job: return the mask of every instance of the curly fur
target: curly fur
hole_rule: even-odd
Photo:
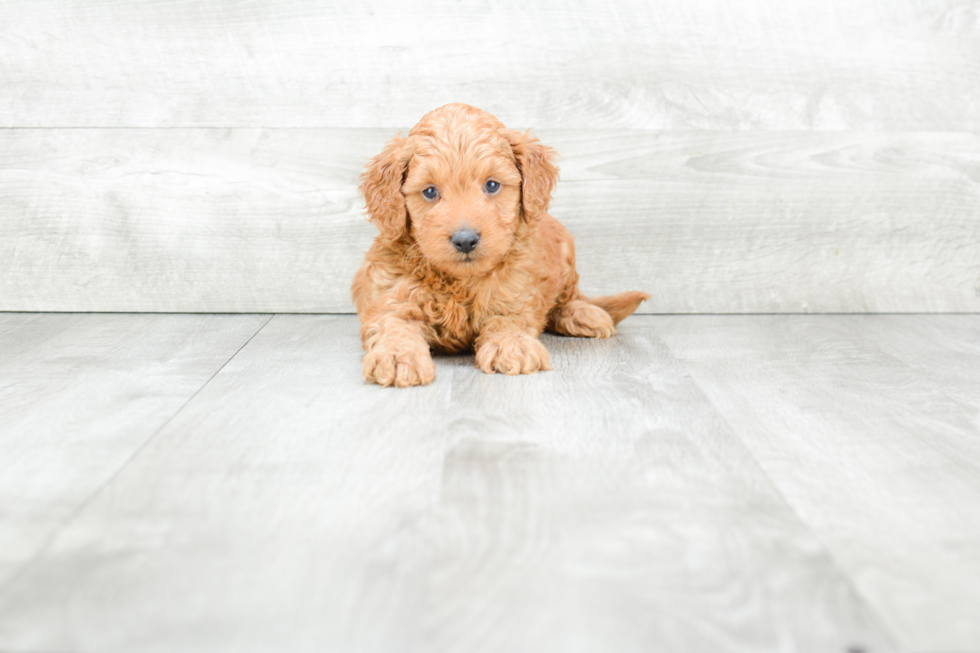
[[[650,295],[637,291],[590,299],[579,294],[573,240],[563,226],[546,212],[558,177],[554,150],[528,134],[510,130],[488,113],[464,104],[450,104],[429,113],[403,138],[396,135],[370,163],[360,180],[369,218],[380,230],[351,287],[362,326],[365,380],[383,385],[401,387],[432,383],[436,374],[430,351],[455,352],[475,348],[477,368],[488,373],[520,374],[550,369],[548,352],[537,338],[544,329],[569,336],[605,338],[615,334],[615,324],[632,313]],[[481,240],[470,254],[461,254],[449,239],[462,228],[477,230]],[[428,201],[421,192],[432,185],[440,194]],[[501,184],[497,193],[485,191],[488,178]]]

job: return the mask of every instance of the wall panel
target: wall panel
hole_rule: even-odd
[[[551,210],[576,236],[583,291],[598,294],[636,288],[652,292],[646,312],[899,312],[980,310],[980,139],[966,133],[668,132],[549,130],[539,135],[563,155],[562,176]],[[376,231],[365,221],[356,187],[361,164],[380,149],[393,130],[195,129],[0,130],[0,310],[255,312],[350,312],[349,283]]]

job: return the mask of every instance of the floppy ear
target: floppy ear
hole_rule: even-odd
[[[554,162],[557,152],[552,148],[544,145],[537,139],[526,132],[522,134],[509,130],[507,135],[516,158],[518,168],[522,177],[522,193],[521,197],[522,213],[525,219],[530,222],[540,218],[547,212],[552,193],[559,177],[559,171]]]
[[[360,178],[360,192],[364,196],[369,220],[376,225],[385,239],[396,240],[406,232],[407,218],[404,195],[401,190],[409,158],[405,141],[400,134],[387,143],[380,154],[373,158]]]

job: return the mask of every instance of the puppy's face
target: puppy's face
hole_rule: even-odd
[[[422,138],[415,146],[402,189],[406,204],[411,233],[426,260],[433,266],[454,277],[461,277],[485,274],[499,263],[511,247],[521,218],[521,176],[508,142],[495,131],[464,130],[449,140]]]
[[[559,171],[552,161],[555,152],[529,136],[508,130],[492,115],[464,104],[451,104],[429,113],[412,129],[407,140],[397,136],[375,157],[362,177],[361,189],[372,221],[380,228],[384,240],[395,241],[410,236],[430,265],[456,278],[484,275],[500,263],[513,246],[521,223],[531,223],[545,214]]]

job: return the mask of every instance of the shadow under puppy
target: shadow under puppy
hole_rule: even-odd
[[[353,281],[352,292],[362,326],[364,379],[386,386],[402,387],[432,383],[436,370],[429,350],[448,353],[475,348],[477,368],[488,373],[520,374],[550,369],[548,351],[537,338],[544,329],[568,336],[606,338],[615,333],[615,324],[631,314],[649,294],[635,291],[588,299],[579,293],[572,236],[547,211],[558,176],[553,150],[528,135],[509,130],[491,114],[464,104],[450,104],[426,114],[405,139],[397,135],[370,163],[360,182],[370,219],[381,230]]]

